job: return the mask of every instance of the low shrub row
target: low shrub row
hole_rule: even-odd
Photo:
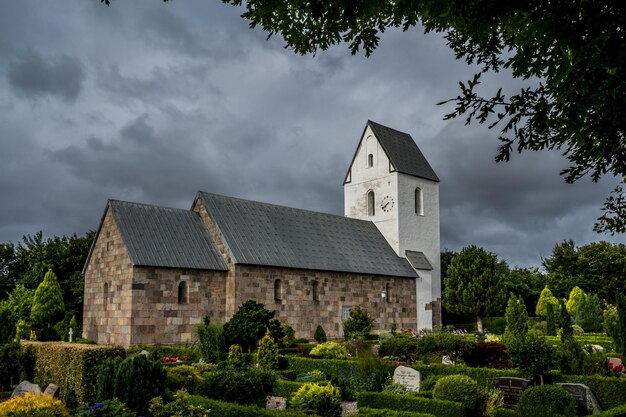
[[[265,405],[266,397],[272,394],[276,381],[276,375],[270,371],[250,369],[240,370],[227,369],[204,373],[203,380],[197,388],[197,393],[216,400],[231,402],[244,405],[255,405],[261,407]]]
[[[311,414],[295,410],[271,411],[263,408],[252,406],[244,406],[212,399],[196,395],[189,396],[189,401],[194,405],[199,406],[211,410],[211,415],[223,417],[298,417],[311,416]]]
[[[287,362],[287,366],[290,371],[295,371],[296,374],[308,373],[312,371],[318,370],[324,373],[327,378],[333,376],[349,372],[351,368],[357,361],[351,360],[325,359],[318,359],[304,358],[292,356],[288,356],[284,358]]]
[[[468,376],[477,382],[480,387],[487,388],[493,388],[494,378],[506,376],[517,377],[522,377],[518,370],[510,369],[476,368],[464,366],[445,366],[441,365],[437,366],[419,365],[413,365],[412,368],[416,369],[422,374],[422,378],[426,379],[430,377],[437,377],[447,375],[455,375],[459,374]]]
[[[462,405],[456,402],[423,398],[401,394],[397,394],[370,392],[361,392],[357,394],[357,404],[359,408],[364,407],[379,409],[385,409],[415,412],[431,414],[438,417],[464,417],[465,413]]]
[[[595,415],[598,417],[626,417],[626,404],[623,404],[619,406]]]
[[[295,392],[305,384],[301,382],[288,381],[284,380],[278,380],[273,390],[272,395],[279,397],[290,398],[294,392]]]
[[[460,335],[448,333],[435,333],[422,337],[409,337],[399,336],[383,340],[380,345],[380,355],[399,359],[408,363],[411,363],[418,359],[426,356],[435,354],[442,355],[448,355],[454,359],[458,359],[462,358],[472,350],[474,345],[473,341]]]
[[[363,407],[358,409],[358,414],[354,417],[419,417],[436,417],[432,414],[415,412],[405,411],[401,411],[384,409],[378,409]]]

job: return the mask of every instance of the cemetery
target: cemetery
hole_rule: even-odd
[[[193,343],[183,346],[148,345],[127,347],[97,345],[79,338],[77,342],[44,342],[23,340],[6,344],[1,349],[1,389],[0,416],[182,416],[371,416],[436,417],[459,416],[626,416],[626,375],[613,341],[599,348],[587,345],[565,328],[555,342],[528,327],[530,322],[524,310],[516,309],[519,301],[512,297],[507,308],[506,329],[502,335],[481,335],[443,329],[417,332],[411,329],[394,329],[371,335],[373,321],[364,309],[356,309],[345,322],[345,339],[328,341],[321,325],[315,333],[315,340],[295,339],[293,330],[274,319],[274,315],[261,304],[251,302],[230,320],[237,320],[238,327],[213,324],[207,319],[197,327]]]

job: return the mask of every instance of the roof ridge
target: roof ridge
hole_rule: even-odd
[[[144,203],[135,202],[122,200],[112,199],[108,199],[108,203],[119,203],[146,207],[163,209],[167,210],[171,210],[189,212],[193,212],[193,210],[186,209],[182,208],[163,206],[154,204]]]
[[[198,191],[198,193],[220,197],[235,200],[257,204],[274,207],[276,207],[304,212],[312,213],[318,215],[347,219],[358,222],[373,223],[369,220],[358,219],[342,215],[317,211],[313,210],[287,206],[274,203],[264,202],[248,199],[237,197],[228,196],[220,194],[203,191]]]
[[[409,136],[412,138],[410,134],[385,125],[379,123],[368,119],[368,124],[372,124],[386,129],[391,130],[398,133]]]

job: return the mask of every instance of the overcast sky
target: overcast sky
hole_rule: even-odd
[[[296,56],[279,37],[266,41],[267,33],[248,29],[248,22],[239,17],[241,10],[217,1],[115,1],[108,9],[97,0],[54,2],[20,0],[4,3],[0,17],[0,242],[20,242],[22,235],[43,230],[45,237],[96,230],[108,198],[183,208],[189,208],[197,190],[343,215],[343,179],[367,119],[411,134],[440,178],[441,236],[442,249],[459,250],[468,244],[478,244],[516,266],[539,266],[555,244],[569,238],[580,244],[601,240],[625,241],[591,231],[605,197],[617,182],[610,177],[594,185],[588,178],[568,186],[558,174],[567,162],[557,153],[532,153],[517,155],[508,164],[495,164],[498,132],[442,118],[452,108],[435,104],[458,94],[458,81],[471,78],[474,69],[456,60],[440,35],[423,35],[420,30],[386,32],[372,57],[351,56],[345,44],[313,56]],[[486,77],[484,88],[492,93],[501,85],[510,90],[520,87],[505,75]]]

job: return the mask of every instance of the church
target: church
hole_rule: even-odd
[[[430,328],[441,323],[439,199],[439,179],[411,136],[368,120],[344,179],[344,216],[340,216],[219,195],[201,191],[197,193],[189,210],[114,200],[108,200],[84,268],[84,301],[83,336],[100,344],[181,344],[191,340],[195,326],[207,315],[213,323],[225,323],[246,300],[253,300],[276,312],[276,318],[294,328],[298,337],[311,338],[319,324],[330,338],[342,337],[342,324],[353,306],[360,305],[374,318],[375,333],[393,328]]]

